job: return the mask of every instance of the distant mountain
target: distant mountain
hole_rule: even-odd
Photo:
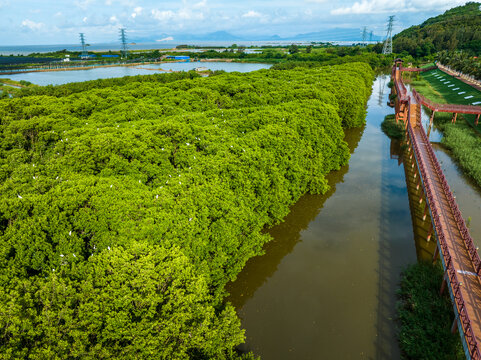
[[[299,34],[288,40],[320,41],[347,41],[360,42],[362,39],[361,30],[354,28],[336,28],[332,29],[323,30],[318,32],[314,32],[303,34]],[[379,36],[373,35],[372,40],[375,41],[379,41],[383,39]],[[370,40],[369,34],[366,40]]]
[[[151,37],[138,40],[138,42],[146,42],[164,38],[173,37],[175,42],[190,41],[350,41],[357,42],[361,41],[361,30],[352,28],[348,29],[338,28],[296,35],[289,37],[281,37],[278,35],[234,35],[226,31],[220,31],[204,34],[164,34],[160,35],[156,38]],[[374,35],[372,39],[374,41],[382,40],[380,36]]]
[[[438,16],[430,18],[419,25],[413,26],[397,34],[393,39],[393,43],[394,51],[398,53],[405,51],[414,56],[425,56],[443,50],[467,50],[479,55],[481,48],[481,12],[480,8],[481,4],[476,2],[470,2],[462,6],[453,8]]]
[[[173,37],[177,40],[184,41],[191,41],[195,40],[202,41],[237,41],[242,40],[242,37],[236,36],[229,33],[225,31],[218,31],[210,33],[201,35],[195,34],[180,34]]]

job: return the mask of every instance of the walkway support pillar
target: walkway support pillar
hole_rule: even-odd
[[[428,243],[431,239],[433,231],[433,227],[432,222],[431,222],[427,237],[426,239]]]
[[[439,246],[436,246],[435,251],[433,257],[433,263],[436,263],[437,259],[438,261],[439,255]]]
[[[435,114],[435,111],[433,110],[430,118],[429,127],[430,127],[432,126]]]
[[[428,203],[426,202],[423,215],[423,221],[425,221],[427,216],[428,208]]]
[[[443,276],[443,280],[441,285],[440,294],[441,295],[443,295],[444,291],[446,287],[447,281],[447,269],[446,269]]]
[[[456,122],[457,117],[457,113],[453,113],[452,123],[455,124]]]
[[[457,332],[458,328],[458,317],[457,315],[453,321],[453,323],[451,329],[451,333],[454,334]]]

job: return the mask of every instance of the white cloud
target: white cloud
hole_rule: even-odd
[[[110,6],[114,5],[116,3],[119,5],[124,6],[128,6],[132,7],[136,6],[136,5],[135,1],[131,0],[105,0],[105,5]],[[96,1],[94,0],[82,0],[85,1]]]
[[[141,14],[143,10],[143,8],[139,6],[140,7],[136,7],[131,15],[132,18],[136,18],[137,16],[141,15]]]
[[[201,8],[206,7],[207,3],[207,0],[203,0],[193,5],[192,8]]]
[[[263,16],[259,13],[253,10],[250,10],[242,15],[243,18],[259,18]]]
[[[157,20],[162,21],[167,21],[180,22],[188,20],[204,20],[205,17],[203,12],[193,12],[190,8],[186,7],[181,7],[178,11],[166,10],[161,11],[157,9],[151,10],[152,17]]]
[[[352,6],[336,8],[330,12],[334,15],[359,14],[370,14],[393,13],[407,12],[434,11],[445,10],[455,6],[464,4],[466,0],[392,0],[388,1],[382,0],[363,0],[355,2]]]
[[[76,2],[75,0],[75,5],[79,7],[84,10],[88,10],[87,9],[91,3],[92,3],[96,0],[77,0]]]
[[[26,19],[21,22],[22,27],[27,28],[33,31],[37,31],[42,29],[45,25],[43,23],[39,22],[37,23],[28,19]]]
[[[118,18],[114,15],[112,16],[111,16],[109,20],[111,21],[109,22],[118,22]]]
[[[175,17],[175,15],[173,11],[169,10],[165,11],[161,11],[157,9],[153,9],[151,12],[152,15],[154,19],[161,21],[169,20]]]
[[[85,23],[87,22],[88,18],[86,17],[84,17],[82,21]]]

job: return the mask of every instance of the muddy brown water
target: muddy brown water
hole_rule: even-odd
[[[397,300],[396,294],[402,269],[419,258],[430,258],[434,243],[423,243],[422,235],[424,223],[419,225],[415,211],[411,217],[408,189],[402,159],[401,145],[390,140],[379,128],[385,116],[394,112],[386,105],[388,97],[387,76],[379,76],[373,86],[373,92],[368,104],[367,122],[365,127],[346,131],[346,138],[352,154],[348,165],[328,175],[331,190],[323,195],[305,195],[292,208],[285,221],[269,230],[273,240],[265,246],[265,255],[251,259],[235,281],[228,286],[229,298],[236,308],[246,331],[246,342],[240,350],[253,352],[264,360],[285,359],[399,359],[400,355],[396,334],[395,305]],[[447,180],[457,197],[461,211],[465,217],[471,216],[471,234],[475,239],[481,239],[481,193],[462,173],[446,152],[436,145],[435,150],[444,170]],[[441,135],[432,130],[432,141],[439,141]]]

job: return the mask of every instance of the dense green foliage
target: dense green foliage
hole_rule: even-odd
[[[446,293],[441,297],[439,293],[443,275],[443,271],[440,265],[433,265],[426,263],[417,263],[407,268],[402,275],[400,289],[398,293],[400,300],[397,310],[400,323],[399,341],[401,350],[406,359],[421,360],[452,360],[465,358],[459,335],[450,333],[451,325],[454,317],[451,302]]]
[[[475,132],[469,125],[461,121],[457,121],[455,125],[450,122],[450,118],[444,117],[444,123],[440,127],[443,132],[443,137],[442,142],[451,152],[454,157],[459,163],[466,174],[468,174],[481,188],[481,139],[479,133]],[[438,118],[438,125],[443,119]]]
[[[451,68],[463,73],[467,75],[470,75],[478,79],[481,79],[481,59],[478,57],[474,57],[468,53],[459,51],[451,52],[443,51],[437,54],[437,59],[444,65],[450,66]],[[479,46],[481,49],[481,40]]]
[[[263,244],[270,238],[261,231],[267,225],[281,221],[293,203],[306,192],[321,193],[329,189],[324,175],[348,162],[349,154],[342,127],[358,126],[364,123],[366,101],[370,93],[373,74],[368,64],[349,64],[322,68],[283,71],[265,70],[245,74],[233,73],[204,78],[190,74],[135,77],[25,90],[22,97],[0,101],[0,345],[3,359],[79,358],[160,359],[219,359],[235,357],[234,347],[244,340],[233,307],[224,302],[225,284],[234,279],[249,258],[261,253]]]
[[[118,78],[111,78],[87,81],[54,86],[52,85],[35,87],[23,88],[17,96],[21,97],[25,96],[40,95],[46,95],[58,97],[61,97],[89,90],[110,88],[123,86],[135,83],[153,83],[162,84],[184,79],[191,79],[200,77],[201,76],[194,71],[187,72],[178,72],[174,73],[145,75],[130,76]]]
[[[383,68],[387,68],[391,66],[395,56],[384,56],[371,52],[366,51],[356,55],[345,55],[341,56],[337,55],[333,55],[325,57],[314,54],[304,54],[301,56],[295,56],[298,54],[295,54],[288,60],[273,65],[272,69],[277,70],[284,70],[299,67],[311,68],[329,65],[336,65],[349,63],[362,62],[368,63],[373,69]]]
[[[463,6],[455,7],[436,17],[431,18],[427,20],[420,25],[410,27],[396,35],[393,40],[393,50],[397,53],[401,53],[405,52],[415,57],[420,57],[429,55],[442,50],[447,50],[451,51],[456,49],[463,50],[478,54],[481,48],[481,16],[480,3],[476,2],[469,2]]]
[[[384,133],[391,138],[396,139],[402,140],[405,136],[405,132],[404,127],[403,127],[401,122],[396,123],[395,116],[396,115],[387,115],[381,124],[381,128]]]

